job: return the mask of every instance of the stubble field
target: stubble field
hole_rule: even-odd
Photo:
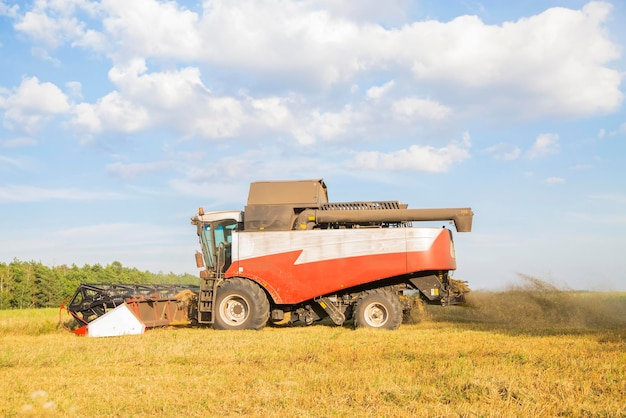
[[[323,324],[308,327],[266,328],[261,331],[228,332],[193,328],[155,329],[138,336],[96,339],[76,336],[58,327],[57,310],[0,311],[0,416],[266,416],[479,417],[483,416],[512,417],[527,416],[626,417],[626,294],[610,293],[606,294],[563,292],[534,283],[530,288],[511,289],[500,293],[474,292],[467,307],[429,307],[415,312],[413,323],[403,324],[398,331],[357,330]]]

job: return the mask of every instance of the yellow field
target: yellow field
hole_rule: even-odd
[[[143,335],[104,339],[77,337],[57,327],[57,310],[0,311],[0,416],[273,416],[472,417],[477,416],[518,417],[523,416],[626,417],[626,317],[607,317],[605,310],[592,311],[597,304],[608,305],[609,311],[622,316],[626,311],[626,295],[568,294],[567,299],[554,300],[553,296],[510,294],[475,293],[468,308],[430,308],[420,314],[419,323],[402,325],[398,331],[386,332],[325,325],[232,332],[187,328],[154,329]],[[558,305],[582,307],[570,315]]]

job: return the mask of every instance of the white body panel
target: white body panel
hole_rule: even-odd
[[[368,255],[426,251],[430,248],[437,237],[445,230],[436,228],[377,228],[367,229],[356,229],[317,230],[303,231],[274,231],[233,233],[232,255],[234,260],[240,260],[303,250],[294,264],[300,264]]]
[[[142,334],[145,330],[145,326],[128,307],[125,303],[118,306],[104,315],[97,318],[88,324],[87,329],[87,336],[92,337],[107,337],[127,335],[133,335]]]

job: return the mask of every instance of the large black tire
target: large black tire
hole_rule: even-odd
[[[397,329],[402,322],[403,316],[403,311],[399,296],[391,291],[379,290],[372,290],[364,293],[357,302],[354,313],[355,326],[359,328],[371,328],[393,330]]]
[[[269,317],[269,302],[266,295],[259,285],[249,280],[241,278],[226,279],[218,288],[217,293],[216,304],[214,312],[215,317],[214,328],[221,330],[237,330],[250,329],[261,330],[266,324]]]

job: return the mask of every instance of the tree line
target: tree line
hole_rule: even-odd
[[[123,266],[120,262],[115,261],[105,266],[97,264],[79,267],[74,264],[70,266],[64,265],[49,267],[44,265],[40,262],[30,261],[26,262],[15,259],[11,263],[0,262],[0,309],[23,309],[53,307],[59,307],[65,298],[73,295],[78,286],[82,283],[136,283],[140,284],[149,283],[172,284],[199,284],[199,277],[190,274],[158,273],[153,273]]]

